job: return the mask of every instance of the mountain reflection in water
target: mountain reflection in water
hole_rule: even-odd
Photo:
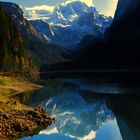
[[[129,86],[129,87],[123,85],[110,83],[98,83],[90,81],[86,82],[80,80],[76,80],[72,81],[72,79],[68,80],[64,80],[52,80],[47,82],[45,87],[37,91],[31,93],[18,95],[16,97],[24,103],[34,107],[41,106],[47,110],[51,114],[56,118],[56,122],[45,130],[41,131],[38,135],[30,136],[25,138],[21,138],[21,140],[57,140],[101,140],[105,139],[110,140],[140,140],[140,123],[139,119],[140,115],[140,101],[139,103],[140,96],[135,93],[139,93],[139,88],[133,86],[133,87]],[[105,92],[103,94],[103,88],[105,88]],[[100,91],[100,86],[101,87],[101,94]],[[115,92],[116,88],[118,90]]]

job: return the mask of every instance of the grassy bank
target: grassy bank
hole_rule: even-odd
[[[35,84],[27,81],[21,77],[0,76],[0,136],[1,140],[4,140],[17,139],[17,137],[21,137],[22,136],[36,133],[41,129],[46,127],[54,122],[54,119],[49,117],[47,113],[47,112],[40,108],[34,109],[30,107],[23,105],[17,100],[16,99],[12,99],[11,96],[18,93],[25,92],[42,88],[42,86],[40,85]]]
[[[25,79],[21,77],[16,77],[4,76],[0,76],[0,94],[3,95],[7,95],[9,96],[14,93],[19,92],[29,91],[43,87],[40,85],[38,85],[31,82],[29,82]]]

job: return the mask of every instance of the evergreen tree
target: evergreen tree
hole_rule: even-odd
[[[22,73],[28,69],[28,61],[26,53],[26,50],[24,46],[24,42],[22,36],[18,31],[12,22],[12,20],[10,16],[6,13],[1,5],[0,6],[0,71],[7,72],[15,72]]]

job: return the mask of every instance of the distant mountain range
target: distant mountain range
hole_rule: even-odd
[[[30,20],[30,21],[35,27],[38,32],[42,33],[47,40],[52,43],[58,44],[62,46],[66,47],[70,49],[75,49],[77,45],[82,39],[85,35],[89,35],[91,34],[100,37],[107,27],[109,27],[112,21],[112,17],[107,17],[99,13],[94,6],[90,6],[90,7],[83,2],[79,1],[69,1],[55,7],[54,8],[46,6],[29,8],[22,8],[24,9],[25,17]]]
[[[140,17],[140,1],[138,0],[119,0],[118,3],[114,18],[110,26],[110,27],[107,28],[103,34],[102,38],[99,38],[93,35],[86,35],[78,45],[78,50],[76,54],[76,58],[74,58],[72,62],[66,63],[64,63],[60,65],[56,65],[51,67],[51,70],[56,69],[64,70],[83,69],[104,69],[102,70],[107,69],[107,70],[111,69],[124,70],[128,70],[132,71],[138,69],[139,71],[140,67],[140,40],[139,42],[140,36],[140,20],[138,20]],[[45,66],[43,66],[41,71],[45,70]],[[136,75],[138,74],[137,72]]]
[[[113,21],[111,17],[106,17],[100,14],[99,13],[94,6],[89,7],[85,3],[77,1],[64,3],[64,4],[54,7],[48,8],[48,15],[44,10],[44,12],[37,7],[35,7],[28,9],[24,9],[24,13],[18,5],[11,3],[4,2],[0,2],[1,10],[0,41],[0,50],[0,58],[1,66],[7,63],[6,69],[9,68],[8,61],[14,70],[14,66],[18,67],[18,62],[22,63],[22,69],[29,64],[39,68],[41,65],[44,69],[49,65],[53,64],[55,70],[59,68],[66,69],[75,69],[96,68],[101,69],[108,68],[119,69],[117,68],[126,69],[131,69],[140,68],[139,63],[140,59],[139,55],[140,49],[139,50],[140,42],[139,44],[140,32],[140,24],[139,20],[140,14],[140,4],[139,0],[119,0],[116,12]],[[27,20],[25,17],[25,12],[29,17],[29,11],[34,10],[34,14],[37,12],[35,9],[38,9],[39,17],[38,15],[34,16],[37,19],[33,19]],[[59,65],[60,62],[66,62],[63,64]],[[66,60],[68,59],[72,60],[72,62]],[[15,61],[11,61],[10,57]],[[66,49],[65,47],[69,48],[71,49]],[[43,64],[48,64],[43,66]],[[71,56],[74,55],[74,58]]]

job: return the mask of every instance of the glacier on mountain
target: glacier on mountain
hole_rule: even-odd
[[[59,44],[59,45],[70,48],[75,48],[76,45],[81,41],[84,36],[89,34],[97,36],[99,36],[104,32],[107,27],[109,27],[112,21],[112,17],[108,17],[100,14],[92,3],[88,4],[87,4],[82,0],[83,1],[75,0],[71,0],[73,1],[68,1],[59,5],[55,7],[43,6],[38,6],[31,8],[25,8],[24,12],[27,19],[29,19],[39,32],[40,32],[45,35],[51,43]]]

